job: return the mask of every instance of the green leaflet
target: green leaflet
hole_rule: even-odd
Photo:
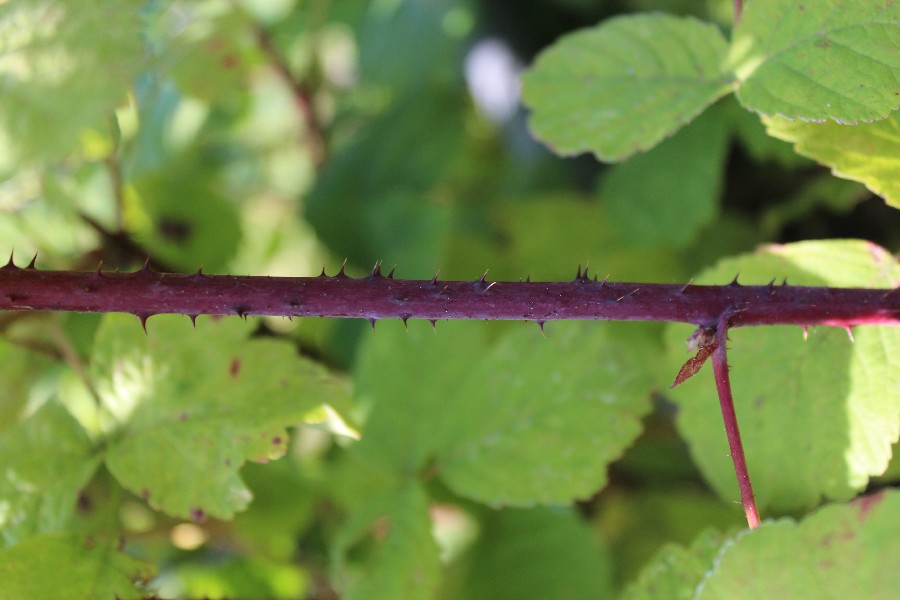
[[[893,598],[900,587],[900,571],[895,567],[900,553],[900,494],[895,490],[888,490],[877,494],[862,497],[847,505],[827,506],[798,523],[786,520],[766,523],[758,529],[740,534],[722,548],[697,590],[696,600],[747,600],[763,598]]]
[[[135,559],[116,549],[113,542],[101,541],[72,534],[59,535],[43,535],[30,538],[10,548],[0,550],[0,599],[51,598],[55,600],[91,600],[109,598],[125,600],[137,600],[147,596],[136,588],[136,584],[147,583],[154,571],[147,563]]]
[[[93,455],[91,445],[83,429],[61,405],[50,401],[35,413],[0,435],[0,534],[4,545],[12,545],[37,534],[64,531],[68,528],[80,491],[88,482],[99,463],[100,457]]]
[[[142,3],[131,0],[111,3],[100,0],[53,0],[45,1],[28,0],[0,5],[0,46],[3,50],[0,60],[0,146],[9,143],[17,159],[57,159],[76,147],[84,130],[93,126],[105,130],[110,113],[124,97],[142,62],[141,22],[138,11]]]
[[[849,126],[832,123],[812,123],[800,121],[791,121],[781,117],[765,117],[764,121],[769,135],[793,143],[797,152],[831,167],[835,175],[863,183],[871,191],[882,196],[888,204],[900,209],[900,113],[894,112],[886,120]]]
[[[98,331],[91,363],[91,373],[109,420],[106,426],[110,431],[105,464],[123,486],[146,499],[151,506],[174,515],[201,520],[208,515],[224,519],[245,508],[252,497],[237,472],[246,459],[264,461],[282,456],[287,447],[287,426],[300,423],[308,411],[319,404],[331,402],[345,393],[321,366],[300,357],[291,345],[279,341],[247,338],[254,326],[238,319],[200,320],[195,332],[187,318],[176,316],[156,316],[149,321],[146,335],[134,318],[126,315],[107,315]]]
[[[742,19],[734,31],[729,60],[740,82],[737,92],[738,100],[747,108],[766,115],[817,121],[828,120],[845,123],[883,119],[900,105],[896,95],[900,68],[897,58],[900,47],[900,4],[880,0],[834,0],[800,3],[789,0],[766,0],[747,3]]]
[[[750,472],[760,508],[781,511],[809,509],[822,499],[848,500],[886,468],[900,430],[900,332],[890,327],[856,327],[851,342],[846,332],[831,327],[810,331],[806,342],[799,327],[759,327],[730,330],[729,360],[737,413]],[[828,241],[765,247],[755,254],[721,261],[694,280],[698,283],[724,283],[739,273],[742,284],[765,284],[774,277],[788,279],[789,284],[876,287],[892,287],[900,283],[900,267],[888,252],[869,243],[853,241]],[[680,406],[678,426],[704,476],[724,499],[732,500],[739,496],[709,367],[700,374],[671,393]],[[673,375],[686,357],[684,341],[691,333],[691,327],[671,325],[667,333]]]
[[[534,134],[561,155],[570,155],[591,151],[601,160],[613,162],[622,160],[640,150],[647,150],[694,118],[707,106],[731,90],[732,75],[722,66],[728,49],[725,39],[715,26],[692,19],[660,14],[641,14],[611,19],[594,28],[567,35],[541,54],[523,80],[523,98],[533,112],[530,123]]]

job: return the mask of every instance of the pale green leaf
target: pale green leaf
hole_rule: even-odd
[[[79,493],[93,474],[99,462],[99,457],[93,455],[88,437],[78,423],[61,405],[50,401],[34,414],[6,430],[0,437],[0,535],[5,545],[12,545],[34,534],[66,531],[76,506]]]
[[[808,509],[822,499],[849,499],[865,486],[871,476],[883,473],[890,459],[891,445],[900,435],[900,331],[891,327],[862,326],[853,328],[853,340],[841,329],[821,327],[810,331],[808,341],[799,327],[745,327],[731,330],[728,354],[737,413],[750,472],[760,507],[781,510]],[[739,273],[741,284],[764,284],[787,277],[789,284],[873,287],[892,287],[900,283],[900,267],[890,253],[869,243],[854,241],[827,241],[765,247],[755,254],[724,260],[695,279],[695,283],[726,283]],[[705,477],[722,497],[732,501],[739,497],[711,372],[708,368],[672,392],[680,407],[678,426]],[[667,337],[670,347],[670,368],[673,376],[688,356],[684,340],[693,332],[689,326],[671,325]]]
[[[641,360],[642,343],[627,344],[610,333],[603,324],[567,322],[548,327],[546,340],[531,326],[514,329],[500,339],[448,396],[449,413],[433,424],[440,474],[452,489],[463,496],[494,505],[531,505],[537,503],[565,503],[590,496],[605,485],[607,465],[622,454],[641,431],[640,419],[649,409],[649,392],[655,383]]]
[[[614,166],[604,175],[599,187],[599,197],[608,207],[611,221],[623,238],[636,245],[650,246],[667,245],[682,246],[692,242],[700,228],[713,220],[716,215],[728,140],[726,113],[717,106],[648,152],[634,156],[622,164]]]
[[[523,93],[526,104],[532,109],[531,126],[536,136],[562,155],[571,155],[589,151],[604,161],[619,161],[640,150],[647,150],[694,118],[707,106],[730,91],[732,76],[722,65],[728,51],[727,44],[717,27],[688,17],[683,18],[660,14],[641,14],[611,19],[592,29],[584,30],[566,36],[540,55],[532,68],[523,78]]]
[[[831,120],[842,123],[883,119],[900,105],[897,94],[900,67],[900,5],[882,0],[835,0],[799,3],[792,0],[749,1],[735,30],[731,46],[730,61],[740,81],[736,96],[744,106],[761,114],[816,121]]]
[[[860,182],[873,192],[884,197],[888,204],[900,209],[900,113],[894,111],[888,119],[880,121],[849,126],[833,123],[812,123],[778,117],[765,118],[767,132],[774,137],[793,143],[797,152],[831,167],[835,175]]]
[[[143,51],[139,10],[143,3],[131,0],[111,3],[100,0],[28,0],[0,4],[0,138],[6,136],[21,158],[51,158],[63,155],[76,147],[85,128],[105,125],[113,110],[124,97],[141,64]]]
[[[843,600],[849,598],[886,599],[895,598],[900,587],[900,571],[897,567],[897,558],[900,554],[900,495],[893,489],[861,498],[847,505],[837,505],[825,507],[798,523],[787,520],[765,523],[760,528],[740,535],[722,549],[696,592],[697,600],[757,600],[761,598],[807,598]]]
[[[12,600],[17,599],[90,600],[106,599],[137,600],[147,596],[135,587],[147,582],[153,574],[152,568],[146,563],[135,559],[116,549],[113,542],[104,542],[71,534],[35,536],[14,546],[0,551],[0,598]]]
[[[372,498],[361,506],[340,529],[333,545],[335,580],[344,591],[341,597],[350,600],[394,600],[400,598],[407,600],[430,600],[439,582],[440,564],[437,545],[432,534],[432,526],[428,510],[428,498],[418,483],[404,483]],[[360,560],[350,560],[347,555],[352,551]]]
[[[704,577],[725,539],[724,535],[714,530],[707,530],[698,536],[688,548],[675,544],[668,544],[661,548],[642,571],[638,579],[626,588],[619,600],[693,600],[697,586]]]
[[[157,315],[149,321],[146,335],[134,317],[108,314],[98,331],[90,367],[94,385],[111,419],[106,465],[123,486],[146,499],[154,507],[177,516],[201,519],[208,515],[225,519],[246,507],[252,497],[237,472],[246,459],[264,461],[282,456],[287,446],[287,426],[299,423],[310,409],[346,393],[321,366],[300,357],[290,344],[270,339],[248,339],[254,325],[237,319],[199,320],[195,331],[186,317]]]
[[[478,541],[461,560],[461,568],[456,580],[451,579],[447,589],[438,597],[442,600],[518,600],[528,598],[547,600],[592,600],[611,597],[611,563],[609,555],[577,512],[569,507],[554,508],[512,509],[490,514],[482,525]]]

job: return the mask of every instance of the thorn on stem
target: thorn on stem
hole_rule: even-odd
[[[408,330],[408,320],[412,316],[408,314],[404,314],[400,316],[406,330],[407,332]]]
[[[98,265],[95,272],[95,277],[101,278],[104,277],[102,270],[103,261],[101,260],[98,264]]]
[[[604,279],[599,282],[600,287],[605,287],[607,283],[610,276],[609,274],[603,278]]]
[[[846,332],[851,342],[851,343],[855,343],[855,341],[852,330],[850,326],[844,326],[843,328]]]
[[[370,274],[370,279],[374,279],[383,277],[381,273],[381,262],[379,259],[375,264]]]
[[[27,266],[26,269],[31,270],[36,270],[36,265],[37,253],[35,253],[35,255]]]
[[[140,321],[142,328],[146,334],[148,334],[147,327],[147,322],[150,316],[153,316],[149,313],[134,313],[136,317],[138,317]]]
[[[326,271],[324,265],[319,276],[317,276],[323,278],[327,277]]]
[[[395,272],[396,268],[396,264],[395,266],[393,266],[389,273],[387,277],[389,279],[393,279],[394,277]]]
[[[692,285],[693,279],[694,278],[690,278],[688,282],[679,290],[679,293],[685,293],[688,288]]]
[[[196,329],[196,320],[198,316],[197,314],[188,314],[190,315],[185,315],[190,318],[192,325],[193,328]]]
[[[371,317],[367,319],[370,324],[372,328],[373,333],[376,332],[376,325],[377,319],[375,318],[371,318]]]
[[[428,320],[432,327],[434,332],[436,332],[436,320],[434,319],[430,319]]]
[[[10,257],[8,261],[4,266],[0,268],[5,269],[18,269],[14,262],[14,250],[10,252]]]
[[[440,272],[440,268],[435,274],[431,280],[431,285],[433,286],[437,286],[438,284],[438,277]]]
[[[740,287],[739,281],[738,280],[739,276],[739,272],[728,285],[728,286],[733,287]]]
[[[807,325],[803,325],[802,328],[804,341],[807,341],[809,336],[809,326]]]
[[[544,329],[545,323],[545,321],[541,320],[535,320],[534,322],[537,324],[540,330],[542,336],[546,339],[545,328]]]
[[[346,266],[347,262],[347,258],[345,258],[342,263],[341,267],[339,271],[335,276],[337,278],[344,278],[348,277],[345,271]]]

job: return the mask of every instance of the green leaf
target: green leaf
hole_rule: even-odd
[[[152,568],[146,563],[135,559],[117,550],[113,544],[71,534],[61,535],[45,535],[31,538],[9,548],[0,551],[0,599],[51,598],[55,600],[92,600],[104,598],[127,600],[145,598],[144,594],[136,589],[136,584],[147,582],[153,574]]]
[[[884,197],[888,204],[900,209],[900,113],[894,111],[888,119],[872,123],[864,123],[853,126],[847,126],[834,123],[811,123],[800,121],[792,121],[779,117],[768,117],[764,119],[767,131],[770,135],[794,144],[797,152],[831,167],[835,175],[863,183],[869,190]]]
[[[7,137],[21,160],[61,157],[76,147],[85,128],[102,125],[125,95],[142,62],[141,22],[138,12],[143,3],[134,0],[111,3],[100,0],[28,0],[0,5],[0,46],[3,50],[0,60],[0,138]]]
[[[430,600],[439,582],[440,564],[437,545],[432,534],[432,526],[428,511],[428,498],[418,482],[403,483],[368,501],[344,524],[338,534],[333,547],[336,580],[344,591],[342,597],[348,600],[393,600],[399,598],[407,600]],[[353,562],[347,558],[351,551],[363,557]]]
[[[51,401],[25,420],[6,430],[0,437],[0,534],[5,545],[11,545],[36,534],[65,531],[75,509],[80,490],[87,484],[99,462],[99,457],[92,455],[91,445],[84,431],[71,415],[60,405]]]
[[[527,598],[539,598],[543,600],[584,600],[611,597],[611,566],[609,556],[595,535],[572,507],[503,510],[490,515],[482,526],[479,539],[464,557],[459,579],[450,583],[454,589],[440,594],[441,600],[517,600]]]
[[[900,586],[900,571],[895,567],[900,552],[900,496],[895,489],[864,497],[848,505],[838,505],[825,507],[799,523],[784,520],[765,524],[756,530],[745,532],[723,548],[697,590],[696,599],[701,600],[745,600],[765,598],[894,598]]]
[[[523,78],[523,97],[532,110],[531,127],[536,136],[563,156],[591,151],[602,161],[619,161],[640,150],[647,150],[694,118],[707,106],[730,91],[732,76],[721,66],[728,51],[726,41],[716,27],[688,17],[682,18],[661,14],[643,14],[610,19],[597,27],[568,35],[540,55],[532,68]]]
[[[702,580],[726,539],[724,535],[714,530],[707,530],[698,536],[688,548],[675,544],[668,544],[660,549],[643,570],[637,580],[626,588],[619,600],[693,600],[698,585]]]
[[[867,484],[870,477],[884,472],[900,430],[900,331],[890,327],[862,326],[853,329],[853,342],[844,331],[834,328],[812,329],[806,342],[799,327],[766,327],[738,328],[730,331],[729,358],[735,403],[751,477],[760,507],[783,511],[811,508],[823,498],[848,500]],[[892,287],[900,283],[900,267],[889,253],[873,244],[855,241],[827,241],[765,247],[755,254],[724,260],[695,279],[697,283],[725,283],[739,273],[742,284],[766,284],[770,279],[787,277],[789,284],[873,287]],[[710,368],[672,392],[680,407],[678,426],[704,476],[723,498],[731,500],[739,497]],[[673,377],[686,357],[684,341],[692,332],[691,327],[671,325],[667,335],[670,346],[670,367]]]
[[[692,242],[700,228],[713,220],[718,210],[718,202],[729,135],[725,111],[714,108],[648,152],[634,156],[622,164],[612,167],[602,178],[599,189],[599,196],[608,206],[611,219],[622,237],[632,243],[645,246],[668,245],[682,246]]]
[[[460,383],[447,402],[453,411],[432,424],[438,450],[437,461],[443,480],[460,495],[493,505],[522,505],[564,503],[590,496],[605,485],[607,464],[619,457],[641,431],[640,419],[649,409],[649,392],[653,383],[640,358],[641,344],[627,344],[611,335],[603,324],[591,323],[558,323],[548,328],[546,340],[531,327],[515,328],[497,342]]]
[[[761,2],[748,2],[740,22],[735,29],[731,46],[730,61],[740,81],[736,96],[745,107],[766,115],[817,121],[830,120],[842,123],[883,119],[900,105],[896,94],[900,69],[897,58],[900,48],[900,4],[878,0],[839,0],[799,3],[789,0],[770,0]]]
[[[509,327],[494,345],[485,350],[481,324],[438,323],[437,335],[417,332],[419,323],[411,323],[411,333],[372,337],[361,352],[358,382],[362,404],[371,403],[372,411],[357,450],[363,460],[399,474],[414,475],[431,460],[450,487],[463,496],[493,504],[563,503],[589,496],[605,484],[607,464],[619,456],[640,432],[640,418],[649,408],[648,393],[654,383],[641,358],[646,340],[623,341],[602,324],[562,323],[548,327],[546,340],[533,325]]]
[[[285,426],[299,423],[310,409],[345,393],[320,366],[300,357],[290,344],[269,339],[247,339],[254,326],[238,319],[200,320],[196,332],[186,317],[158,316],[150,320],[146,335],[134,318],[123,315],[107,315],[98,331],[90,367],[96,389],[113,422],[105,463],[123,486],[146,499],[154,507],[173,515],[201,520],[207,515],[227,519],[247,505],[252,497],[237,472],[247,458],[264,462],[284,454],[288,438]]]

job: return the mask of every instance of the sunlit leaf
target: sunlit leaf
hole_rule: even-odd
[[[532,109],[531,126],[535,134],[559,154],[572,155],[590,151],[603,161],[619,161],[640,150],[647,150],[694,118],[707,106],[730,90],[731,75],[721,66],[728,50],[725,39],[716,27],[691,18],[680,18],[662,14],[643,14],[610,19],[597,27],[567,35],[543,53],[523,79],[525,103]]]
[[[794,144],[797,152],[831,167],[835,175],[861,182],[873,192],[884,197],[888,204],[900,209],[900,113],[895,112],[886,120],[849,126],[832,123],[812,123],[778,117],[765,118],[766,127],[769,134]]]
[[[837,505],[825,507],[798,523],[786,520],[766,523],[758,529],[744,533],[725,546],[710,566],[694,597],[700,600],[747,600],[763,598],[892,598],[900,587],[900,571],[896,567],[896,558],[900,552],[900,495],[893,489],[873,495],[863,497],[848,505]]]
[[[842,500],[851,498],[866,485],[870,477],[884,471],[891,456],[891,444],[897,440],[900,429],[900,334],[892,327],[863,326],[852,328],[853,340],[841,329],[823,327],[809,331],[808,341],[799,327],[778,326],[731,329],[728,354],[737,413],[751,476],[761,509],[785,510],[809,509],[823,498]],[[699,283],[725,283],[739,273],[741,283],[763,285],[773,278],[794,285],[820,285],[872,287],[892,287],[900,283],[900,267],[890,253],[870,243],[848,241],[828,241],[766,247],[754,254],[723,260],[694,280]],[[737,487],[710,369],[706,369],[671,393],[680,406],[678,425],[690,446],[693,457],[707,479],[724,499],[738,499]],[[687,357],[684,341],[693,331],[689,326],[671,325],[668,332],[672,376]]]
[[[158,316],[149,320],[147,335],[132,316],[108,315],[98,331],[91,366],[96,388],[113,422],[106,458],[107,466],[120,483],[149,502],[154,507],[174,515],[201,520],[208,516],[227,518],[246,507],[252,496],[237,472],[246,459],[264,461],[280,457],[287,450],[287,426],[301,422],[308,410],[344,392],[322,367],[298,356],[293,347],[281,341],[247,338],[254,326],[238,319],[199,320],[196,332],[186,317]]]
[[[93,126],[105,127],[115,107],[124,97],[142,62],[141,20],[138,13],[142,3],[133,0],[111,3],[100,0],[29,0],[0,4],[0,138],[6,137],[21,159],[60,157],[75,148],[84,129]]]
[[[65,531],[76,508],[79,492],[87,483],[99,463],[99,456],[94,455],[86,434],[75,419],[59,404],[51,401],[35,413],[0,435],[0,535],[5,545],[11,545],[36,534]]]
[[[791,0],[767,0],[747,3],[740,22],[734,30],[730,59],[740,82],[736,95],[745,107],[766,115],[817,121],[828,120],[845,123],[883,119],[900,105],[897,94],[900,65],[896,58],[900,49],[900,4],[878,0],[837,0],[799,3]]]
[[[118,598],[122,600],[138,600],[147,596],[135,587],[147,582],[153,574],[153,570],[147,563],[135,559],[115,548],[114,543],[87,538],[72,534],[36,536],[7,549],[0,550],[0,597],[12,599],[25,598],[52,598],[56,600],[91,600],[103,598]]]

